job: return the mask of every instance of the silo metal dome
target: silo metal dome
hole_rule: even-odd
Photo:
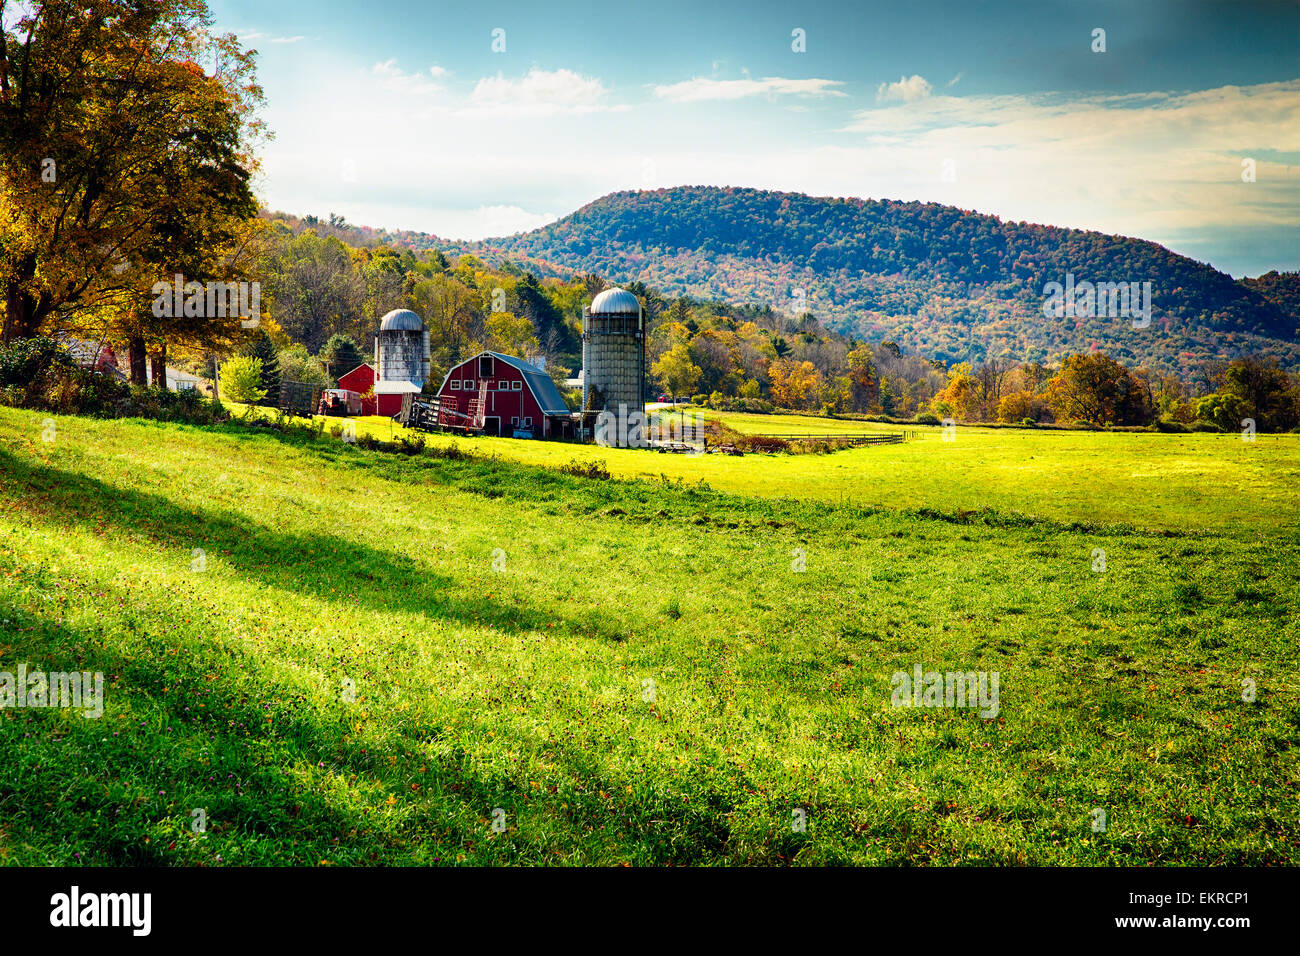
[[[634,315],[639,314],[641,306],[636,297],[631,293],[620,288],[610,288],[599,293],[593,300],[589,310],[591,314],[600,315]]]
[[[424,331],[424,323],[417,313],[406,309],[395,309],[386,314],[381,320],[380,331]]]

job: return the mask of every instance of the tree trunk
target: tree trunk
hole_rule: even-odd
[[[22,279],[34,276],[34,260],[30,259],[19,264],[19,277],[9,283],[6,289],[3,329],[0,335],[0,340],[7,344],[15,339],[30,337],[35,331],[39,321],[37,314],[37,301],[23,289]]]
[[[163,389],[167,388],[166,369],[166,342],[162,342],[157,349],[150,357],[152,376],[154,387]]]
[[[145,363],[147,355],[144,339],[137,335],[128,339],[128,352],[130,368],[130,384],[143,386],[147,384],[147,380]]]

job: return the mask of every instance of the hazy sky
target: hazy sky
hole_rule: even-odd
[[[236,32],[257,51],[274,141],[266,145],[260,194],[267,206],[299,214],[338,212],[357,224],[426,230],[448,238],[481,238],[534,228],[613,190],[695,184],[750,186],[828,195],[943,202],[1009,218],[1146,237],[1237,275],[1300,267],[1300,3],[1109,2],[795,3],[660,0],[634,3],[547,2],[369,3],[213,0],[218,27]],[[1105,30],[1105,52],[1092,52],[1097,28]],[[1253,160],[1255,182],[1242,182],[1244,160]]]

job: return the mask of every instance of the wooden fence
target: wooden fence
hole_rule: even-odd
[[[902,443],[908,433],[806,434],[782,434],[767,434],[747,436],[751,437],[780,439],[786,441],[814,441],[845,442],[858,445]]]

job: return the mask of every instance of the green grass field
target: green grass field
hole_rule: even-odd
[[[0,710],[0,860],[9,864],[1083,864],[1296,864],[1300,826],[1298,438],[975,430],[822,456],[689,457],[501,439],[457,440],[477,459],[411,458],[258,429],[61,418],[47,443],[44,415],[0,407],[0,669],[104,671],[104,717],[38,708]],[[1001,691],[996,719],[967,708],[892,707],[891,674],[922,669],[997,672]],[[554,467],[573,458],[605,460],[618,481],[563,476]]]
[[[426,437],[432,447],[455,445],[474,454],[554,469],[572,460],[603,462],[615,477],[682,481],[740,495],[914,510],[970,511],[984,509],[1069,523],[1100,523],[1191,532],[1202,528],[1252,530],[1300,528],[1300,435],[1260,435],[1250,444],[1234,434],[1174,434],[977,428],[957,427],[954,441],[943,442],[940,427],[886,425],[795,416],[751,415],[705,411],[700,417],[719,418],[740,432],[847,434],[856,431],[906,432],[919,437],[902,446],[853,448],[830,455],[751,455],[739,460],[719,455],[688,456],[564,443],[434,434]],[[387,441],[405,430],[385,418],[358,418],[357,431]],[[314,420],[338,427],[340,418]]]

